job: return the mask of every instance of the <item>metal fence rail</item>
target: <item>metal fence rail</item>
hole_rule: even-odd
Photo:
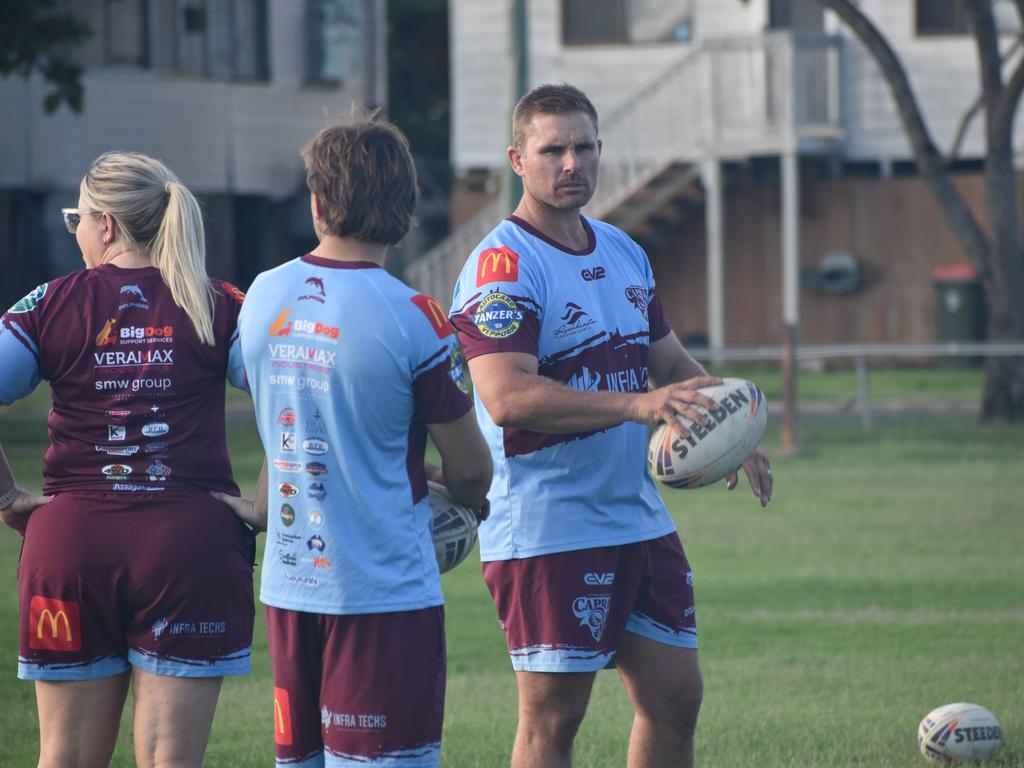
[[[867,362],[869,358],[898,359],[918,357],[922,358],[1005,357],[1024,357],[1024,341],[996,341],[992,342],[948,342],[924,344],[803,345],[792,351],[797,360],[853,359],[857,376],[857,407],[864,430],[870,430],[873,423]],[[782,361],[784,349],[781,345],[721,348],[689,347],[688,352],[698,360],[717,364],[727,361],[748,362],[771,361]]]

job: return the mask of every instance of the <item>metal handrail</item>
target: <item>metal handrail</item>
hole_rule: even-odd
[[[604,144],[599,186],[584,213],[600,219],[673,164],[692,164],[708,158],[778,153],[802,140],[837,139],[841,134],[838,115],[838,40],[832,36],[771,33],[760,36],[706,40],[670,64],[602,120],[600,128]],[[473,218],[406,268],[404,277],[412,285],[446,303],[453,284],[468,254],[505,213],[501,195]]]

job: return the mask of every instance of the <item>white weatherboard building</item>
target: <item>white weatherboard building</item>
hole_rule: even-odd
[[[929,270],[937,264],[964,258],[912,170],[912,155],[886,84],[868,52],[838,18],[810,0],[451,0],[452,159],[464,191],[455,211],[475,207],[466,201],[477,190],[476,216],[465,216],[451,237],[406,269],[409,280],[445,300],[468,252],[491,226],[511,211],[509,200],[494,194],[505,171],[511,108],[516,99],[516,39],[512,33],[517,7],[525,14],[525,87],[566,81],[583,89],[597,106],[604,145],[599,188],[586,213],[621,225],[647,248],[675,327],[705,336],[712,346],[777,341],[780,321],[802,322],[804,337],[819,340],[931,340],[935,305]],[[880,28],[904,64],[935,143],[948,152],[961,129],[957,182],[975,209],[980,198],[976,174],[985,150],[983,118],[963,121],[979,94],[976,56],[961,0],[861,0],[857,6]],[[997,20],[1008,50],[1020,28],[1013,3],[996,0]],[[687,272],[690,297],[673,297],[680,272]],[[908,207],[894,222],[885,219],[895,205]],[[822,265],[839,271],[829,284]],[[883,310],[893,300],[904,309]],[[877,323],[864,318],[887,312]]]
[[[36,261],[43,252],[48,274],[58,274],[81,263],[74,241],[63,230],[58,209],[76,204],[79,181],[96,155],[109,150],[140,151],[163,159],[202,200],[207,214],[210,272],[244,280],[289,254],[292,241],[311,239],[300,147],[329,122],[348,115],[353,105],[372,106],[385,104],[384,3],[380,0],[64,0],[56,5],[89,25],[94,34],[72,54],[84,66],[85,109],[77,115],[65,106],[48,116],[41,105],[50,87],[41,77],[0,79],[0,206],[0,243]],[[232,276],[236,249],[243,274]]]

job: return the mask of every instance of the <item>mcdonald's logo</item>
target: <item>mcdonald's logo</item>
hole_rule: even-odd
[[[492,282],[502,281],[513,282],[518,281],[518,265],[519,255],[505,246],[495,249],[486,249],[480,255],[478,265],[476,281],[477,288]]]
[[[286,689],[274,687],[274,727],[275,743],[279,745],[290,746],[293,742],[289,697]]]
[[[67,601],[39,596],[33,596],[30,601],[29,616],[29,647],[33,649],[57,651],[81,651],[80,614],[78,601]]]
[[[453,329],[444,310],[436,300],[425,294],[417,294],[410,299],[426,316],[438,337],[443,339],[452,333]]]

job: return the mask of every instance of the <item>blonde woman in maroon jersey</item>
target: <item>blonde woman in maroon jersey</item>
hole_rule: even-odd
[[[44,497],[20,490],[0,447],[0,511],[5,522],[25,536],[18,576],[20,609],[19,677],[35,681],[40,727],[40,767],[108,765],[128,690],[134,694],[134,753],[138,766],[201,766],[223,676],[248,673],[253,620],[252,535],[209,490],[237,495],[227,454],[224,413],[225,379],[241,385],[243,375],[229,353],[242,297],[237,288],[206,276],[202,214],[193,195],[162,162],[134,152],[100,155],[82,180],[77,206],[61,212],[81,249],[86,269],[41,284],[4,314],[0,323],[0,404],[8,405],[30,393],[44,378],[51,385],[53,406],[47,418],[51,442],[44,460]]]

